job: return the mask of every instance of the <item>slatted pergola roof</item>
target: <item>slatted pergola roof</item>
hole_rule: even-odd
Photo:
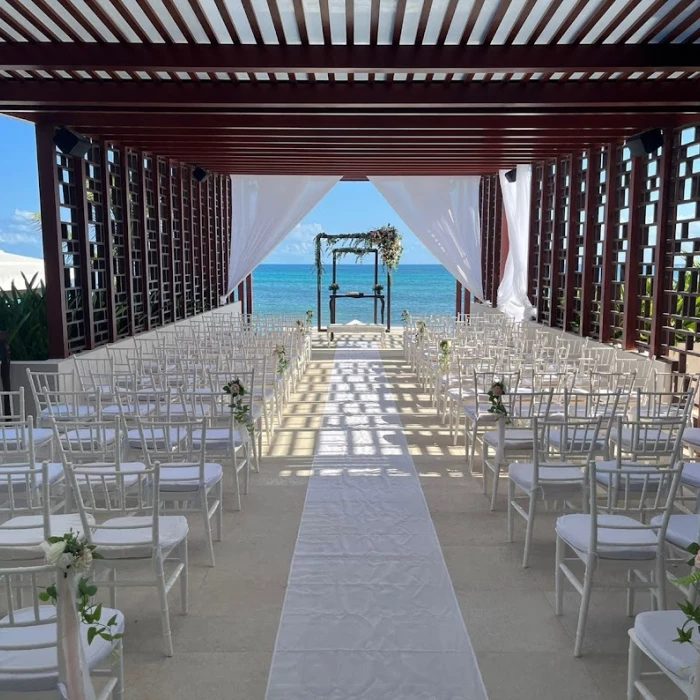
[[[222,172],[289,173],[341,173],[350,179],[372,174],[482,173],[614,141],[651,127],[670,127],[697,121],[700,110],[700,0],[0,0],[0,111],[37,122],[69,126],[81,132]]]

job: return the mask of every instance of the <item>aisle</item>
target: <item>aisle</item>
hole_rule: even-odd
[[[486,700],[486,694],[474,653],[466,630],[395,405],[383,375],[382,363],[377,350],[337,350],[323,423],[315,455],[268,682],[267,700],[393,700]]]

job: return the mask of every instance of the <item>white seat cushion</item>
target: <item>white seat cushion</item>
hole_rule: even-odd
[[[532,430],[524,428],[504,429],[504,445],[505,449],[525,449],[532,448],[534,439]],[[498,444],[498,431],[491,431],[484,434],[484,442],[495,448]]]
[[[80,489],[88,489],[88,479],[91,484],[95,497],[99,498],[102,494],[101,489],[107,488],[108,491],[117,487],[117,482],[116,471],[113,464],[90,463],[89,465],[75,464],[78,485]],[[120,471],[128,473],[122,477],[124,488],[129,488],[137,484],[139,479],[138,474],[132,472],[143,472],[146,468],[145,464],[140,462],[128,462],[120,464]],[[104,475],[100,475],[93,473],[88,475],[80,472],[81,465],[93,471],[95,471],[104,465]]]
[[[27,673],[26,669],[57,666],[57,650],[55,646],[31,650],[14,650],[6,648],[0,652],[0,693],[50,691],[55,689],[58,681],[58,672],[39,670],[35,673]],[[56,639],[56,623],[27,627],[6,627],[10,621],[9,617],[4,617],[0,622],[0,646],[6,647],[53,643]],[[113,643],[102,639],[98,634],[89,645],[87,639],[89,625],[81,622],[81,642],[89,670],[93,670],[105,664],[112,651]],[[100,622],[105,626],[112,617],[116,616],[116,625],[109,630],[113,634],[124,634],[124,615],[116,610],[104,607],[101,614]],[[15,612],[15,623],[34,621],[35,616],[33,608],[24,608]],[[54,619],[56,615],[56,607],[42,604],[39,608],[39,618],[43,620]],[[21,673],[12,672],[13,668],[23,669]]]
[[[46,418],[53,417],[57,420],[62,420],[78,418],[88,418],[96,416],[96,409],[91,406],[76,406],[64,404],[57,404],[44,408],[41,412],[41,416]]]
[[[149,428],[144,427],[143,432],[147,443],[147,447],[152,449],[155,444],[157,450],[166,450],[165,429],[161,427]],[[168,438],[170,446],[178,446],[186,441],[188,437],[187,429],[174,427],[168,430],[169,437]],[[136,449],[142,448],[141,433],[138,429],[128,430],[127,438],[128,446]]]
[[[5,446],[10,449],[17,449],[18,439],[23,448],[28,443],[28,431],[25,427],[21,432],[16,428],[5,428],[0,435],[4,440]],[[53,430],[49,428],[34,428],[32,432],[35,447],[39,447],[51,441],[53,437]]]
[[[186,492],[197,491],[201,488],[200,479],[200,470],[198,466],[179,467],[173,464],[165,463],[161,465],[160,486],[160,492]],[[209,489],[218,483],[221,479],[223,475],[223,470],[221,465],[214,463],[205,463],[204,468],[204,488]]]
[[[639,492],[645,488],[645,478],[646,480],[646,491],[655,491],[658,487],[660,476],[658,470],[653,466],[640,463],[636,464],[624,463],[622,467],[622,472],[629,470],[637,472],[642,471],[650,476],[648,478],[641,474],[637,473],[633,476],[625,477],[617,471],[613,472],[599,471],[602,469],[617,469],[617,461],[602,461],[596,463],[596,479],[597,483],[609,488],[613,482],[617,481],[620,494],[624,494],[626,490]]]
[[[562,449],[562,442],[565,441],[563,448],[565,452],[571,450],[580,451],[584,451],[590,448],[590,440],[586,437],[591,435],[591,431],[581,428],[567,428],[567,437],[564,438],[562,430],[551,430],[549,433],[549,443],[559,449]],[[601,452],[605,446],[605,440],[599,437],[596,441],[594,449]]]
[[[8,493],[9,488],[7,471],[12,471],[13,490],[15,494],[23,492],[27,483],[27,479],[20,473],[29,467],[22,469],[22,467],[5,467],[0,464],[0,493]],[[55,484],[63,475],[63,467],[61,463],[48,463],[48,472],[49,484]],[[37,487],[43,485],[43,476],[42,472],[35,472],[35,483]],[[37,468],[41,467],[42,463],[36,463]]]
[[[686,427],[684,430],[682,439],[684,444],[694,449],[700,450],[700,428],[690,428]]]
[[[148,516],[127,516],[108,519],[101,524],[116,528],[108,529],[99,528],[94,530],[92,540],[97,547],[97,551],[106,559],[150,558],[152,554],[152,518]],[[185,516],[159,516],[159,547],[165,555],[187,538],[188,531],[188,524]]]
[[[61,440],[63,444],[74,448],[91,449],[99,449],[106,446],[113,445],[116,439],[117,431],[114,429],[108,429],[97,431],[86,428],[72,430],[61,435]],[[89,439],[104,436],[104,440]]]
[[[636,450],[644,450],[647,446],[647,442],[649,450],[660,450],[669,440],[669,433],[658,429],[648,428],[641,428],[634,446]],[[620,441],[623,448],[628,450],[632,448],[634,435],[631,428],[622,428],[621,440],[618,439],[617,428],[612,428],[609,433],[609,439],[611,443],[616,444]]]
[[[602,514],[598,516],[598,537],[597,554],[604,559],[635,560],[646,560],[653,559],[656,553],[657,535],[649,529],[614,529],[608,526],[633,526],[641,524],[633,518],[622,515],[614,515]],[[589,549],[591,526],[591,516],[587,514],[572,514],[559,517],[556,523],[556,533],[573,548],[584,553],[588,553]]]
[[[40,545],[44,540],[43,515],[26,515],[24,516],[17,516],[0,525],[0,559],[10,561],[28,561],[37,559],[44,560],[45,554]],[[78,533],[83,532],[82,524],[79,514],[55,514],[50,516],[49,521],[50,536],[61,536],[71,531]],[[94,519],[88,515],[88,522],[93,523]]]
[[[689,545],[698,541],[698,532],[700,524],[700,515],[688,514],[675,514],[670,516],[666,534],[666,539],[673,544],[685,550]],[[659,515],[651,519],[651,524],[655,526],[661,526],[663,517]]]
[[[683,626],[686,619],[685,614],[679,610],[641,612],[634,618],[634,630],[640,642],[649,650],[660,665],[666,668],[681,679],[688,680],[694,674],[698,658],[698,652],[693,645],[688,643],[682,644],[674,641],[678,636],[677,629]],[[692,637],[697,640],[698,630],[696,625]]]
[[[497,423],[499,419],[498,414],[489,412],[491,405],[490,403],[474,406],[473,401],[468,405],[464,406],[463,410],[466,418],[471,422],[478,421],[478,423]]]
[[[567,491],[580,490],[580,486],[583,482],[583,473],[580,467],[574,466],[564,463],[550,463],[550,466],[540,465],[538,479],[539,485],[549,491]],[[532,491],[534,476],[534,465],[530,463],[514,463],[509,466],[508,472],[511,479],[527,492]]]
[[[700,462],[695,462],[693,463],[685,463],[683,469],[680,480],[681,484],[700,489]]]

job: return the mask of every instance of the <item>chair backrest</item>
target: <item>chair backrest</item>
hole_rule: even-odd
[[[0,464],[0,518],[3,522],[19,516],[42,516],[42,521],[44,525],[44,534],[48,533],[48,520],[51,508],[48,463],[37,464],[35,461]],[[31,525],[25,522],[14,528],[23,532],[41,527],[33,518]],[[2,546],[14,547],[26,543],[27,539],[19,536],[17,543],[11,543],[4,538]]]
[[[670,458],[679,458],[682,447],[682,436],[685,425],[685,419],[682,415],[657,418],[644,418],[640,420],[625,420],[621,417],[617,417],[615,423],[615,431],[618,437],[617,459],[621,460],[623,454],[630,456],[632,460],[639,461],[667,462]],[[618,449],[621,444],[623,449]]]
[[[114,364],[111,358],[108,356],[103,358],[81,357],[75,357],[74,362],[80,385],[83,391],[87,391],[93,387],[92,374],[111,375],[114,371]]]
[[[513,393],[517,392],[520,376],[520,371],[490,371],[480,372],[474,371],[473,376],[473,385],[476,396],[482,396],[487,395],[494,383],[502,382],[506,389],[506,393]]]
[[[608,431],[615,417],[625,413],[625,407],[621,405],[619,390],[589,393],[567,392],[568,400],[566,409],[566,417],[571,418],[602,417],[603,421],[601,430]]]
[[[26,371],[28,380],[36,406],[37,411],[40,415],[45,412],[47,408],[47,401],[45,393],[47,390],[52,392],[57,395],[64,391],[72,391],[74,388],[74,375],[71,373],[41,372],[33,371],[28,368]]]
[[[46,401],[46,412],[49,417],[59,421],[89,421],[101,415],[101,391],[53,391],[44,386],[43,391]]]
[[[143,419],[138,421],[143,453],[149,466],[154,467],[156,463],[167,464],[168,468],[178,466],[196,466],[200,468],[201,483],[204,481],[204,467],[206,459],[205,451],[206,437],[206,423],[205,419],[181,421],[175,422]]]
[[[32,464],[36,461],[35,456],[34,433],[33,434],[34,420],[30,415],[26,420],[20,420],[12,422],[0,422],[0,462],[9,463],[26,462]]]
[[[639,421],[646,419],[680,417],[687,421],[692,410],[693,391],[645,391],[638,389],[636,393],[635,412],[635,418]]]
[[[592,461],[598,441],[602,417],[592,418],[572,419],[564,423],[557,420],[551,420],[534,417],[532,421],[534,438],[533,449],[533,483],[536,487],[539,481],[540,468],[544,466],[548,468],[562,468],[561,483],[581,481],[581,477],[562,470],[573,465],[582,466],[582,477],[588,465]],[[548,484],[553,484],[560,480],[548,478]],[[555,441],[551,439],[556,432],[561,438]]]
[[[252,410],[252,406],[253,396],[252,392],[255,385],[255,370],[246,370],[240,371],[236,370],[235,372],[209,372],[209,376],[212,401],[212,409],[214,412],[211,419],[224,419],[227,423],[230,418],[231,412],[231,397],[223,391],[223,387],[229,382],[235,379],[238,379],[246,391],[246,395],[242,399],[242,404],[249,407],[249,411]]]
[[[0,391],[0,420],[8,422],[22,421],[26,420],[26,411],[24,387],[20,387],[18,391]]]
[[[95,532],[99,530],[134,530],[134,539],[129,541],[128,545],[151,545],[156,549],[159,537],[158,506],[158,493],[160,481],[160,466],[156,464],[152,466],[143,464],[123,465],[119,462],[80,465],[69,463],[65,464],[65,472],[72,489],[84,532],[91,543]],[[104,525],[102,519],[127,516],[151,516],[151,523],[144,523],[142,519],[132,524],[124,523],[114,526]]]
[[[529,427],[532,423],[534,418],[546,419],[549,414],[553,396],[553,389],[549,390],[513,393],[513,392],[504,395],[503,402],[508,411],[510,419],[514,424],[522,426],[526,425]]]
[[[69,463],[79,464],[90,463],[108,463],[117,462],[121,459],[123,434],[122,421],[96,421],[92,422],[74,421],[64,421],[58,422],[51,417],[50,421],[54,432],[54,440],[61,461],[64,466]]]

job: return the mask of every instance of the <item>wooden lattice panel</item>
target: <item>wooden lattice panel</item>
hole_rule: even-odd
[[[570,205],[571,166],[571,159],[563,159],[558,162],[556,173],[556,189],[554,205],[557,209],[552,225],[551,284],[550,298],[553,300],[555,317],[555,326],[564,329],[565,303],[565,287],[566,257],[569,240],[570,221],[569,223]]]
[[[607,169],[609,154],[606,148],[593,150],[593,161],[591,165],[594,170],[592,175],[595,192],[595,204],[593,232],[593,284],[590,307],[587,312],[591,314],[591,324],[590,337],[600,339],[600,324],[602,289],[602,277],[605,231],[605,220]]]
[[[131,236],[132,262],[132,294],[134,313],[134,322],[133,333],[141,332],[146,329],[146,310],[147,292],[145,282],[146,278],[147,264],[143,257],[142,239],[143,235],[141,192],[139,180],[139,154],[131,150],[128,157],[129,163],[128,171]]]
[[[172,206],[172,246],[173,278],[174,319],[181,319],[185,317],[183,260],[182,216],[181,168],[170,162],[168,168],[169,172],[170,194]]]
[[[567,330],[578,333],[580,328],[582,295],[582,274],[584,262],[584,243],[586,223],[586,187],[588,171],[590,164],[584,154],[575,154],[572,160],[571,191],[570,198],[569,232],[567,246],[574,246],[572,251],[567,250],[568,258],[572,263],[570,271],[567,264],[567,285],[573,294],[572,301],[572,309]]]
[[[541,229],[540,245],[541,267],[540,311],[539,320],[543,323],[550,324],[550,311],[552,303],[552,251],[554,216],[554,198],[555,180],[557,168],[555,162],[546,164],[544,178],[544,205]]]
[[[538,274],[541,250],[540,233],[542,214],[542,208],[541,204],[544,168],[544,164],[533,165],[532,179],[530,237],[529,272],[529,295],[534,308],[538,308],[538,303],[540,292],[538,284],[539,280]]]

